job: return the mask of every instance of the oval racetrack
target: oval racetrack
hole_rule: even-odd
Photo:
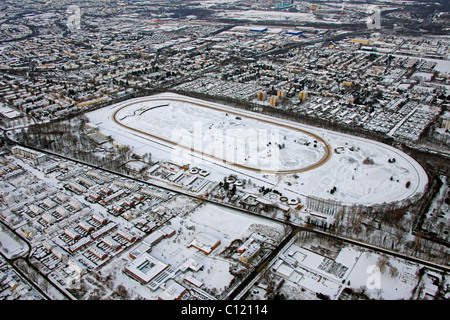
[[[292,126],[287,125],[250,115],[241,113],[237,111],[233,111],[227,110],[207,104],[200,103],[185,99],[164,97],[165,98],[150,98],[139,101],[140,103],[160,101],[162,105],[170,101],[185,103],[218,111],[226,112],[233,115],[266,123],[272,125],[296,131],[312,137],[316,140],[324,144],[324,154],[320,159],[312,164],[300,168],[292,169],[285,169],[273,170],[261,168],[257,168],[243,164],[237,163],[230,163],[233,165],[242,169],[261,172],[276,174],[280,173],[285,174],[299,173],[309,171],[319,167],[326,163],[332,155],[331,148],[327,142],[321,137],[308,131]],[[183,148],[193,153],[208,157],[229,164],[231,164],[224,159],[210,154],[203,153],[201,150],[197,150],[190,146],[184,146],[164,137],[147,132],[128,124],[123,123],[123,118],[118,119],[118,113],[125,109],[137,104],[138,102],[134,102],[125,105],[116,110],[113,114],[113,121],[127,129],[152,138],[157,139],[171,145]],[[157,106],[159,107],[163,107],[167,105]]]

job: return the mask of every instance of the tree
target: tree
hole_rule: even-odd
[[[328,295],[318,292],[316,292],[316,296],[320,299],[325,300],[330,300],[330,297]]]
[[[391,265],[389,267],[389,273],[392,278],[397,277],[399,273],[398,274],[398,269],[395,267]]]
[[[391,265],[390,264],[386,255],[384,253],[382,254],[381,254],[376,263],[376,265],[380,270],[383,274],[385,272],[387,267]]]
[[[124,299],[128,297],[128,292],[126,288],[122,285],[121,284],[116,287],[116,292],[119,297],[124,298]]]
[[[231,191],[231,196],[235,195],[236,191],[236,187],[237,188],[235,184],[233,184]]]
[[[420,253],[422,242],[422,232],[418,231],[417,233],[416,231],[415,237],[413,242],[414,246],[413,247],[413,251],[414,255],[417,255],[417,253]]]

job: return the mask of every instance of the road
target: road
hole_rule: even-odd
[[[262,261],[260,263],[234,290],[228,295],[228,299],[232,300],[239,296],[239,298],[245,293],[244,290],[246,290],[249,285],[254,282],[265,269],[270,266],[270,262],[275,258],[276,258],[280,251],[285,248],[288,243],[293,240],[296,235],[298,231],[303,230],[303,229],[299,227],[291,228],[291,231],[288,236],[286,236],[278,246]]]
[[[34,289],[47,300],[51,300],[51,298],[47,295],[48,294],[44,291],[27,276],[29,275],[26,274],[19,268],[13,263],[18,259],[7,259],[0,251],[0,254],[3,258],[14,270],[23,279]],[[25,262],[29,265],[28,261]]]
[[[15,261],[19,259],[27,259],[31,249],[31,246],[28,241],[18,234],[11,228],[7,225],[2,222],[4,221],[0,221],[0,224],[6,228],[16,236],[22,240],[27,246],[28,248],[26,251],[27,256],[25,257],[20,256],[12,259],[8,258],[0,251],[0,255],[2,256],[5,261],[7,261],[10,266],[24,279],[36,290],[44,297],[48,300],[50,300],[50,298],[39,286],[35,285],[33,281],[19,268],[16,266]],[[0,230],[1,232],[1,227]]]
[[[0,252],[0,255],[11,265],[14,270],[32,286],[36,290],[43,296],[48,300],[52,300],[48,295],[40,286],[36,284],[30,279],[28,275],[23,272],[18,266],[17,268],[16,261],[22,259],[27,264],[28,268],[32,269],[41,277],[50,284],[54,284],[48,277],[48,276],[43,274],[38,268],[29,261],[29,258],[32,250],[32,246],[28,240],[21,235],[15,232],[16,231],[2,221],[0,221],[1,224],[16,236],[22,240],[26,244],[28,248],[25,253],[18,257],[10,259],[6,257],[3,253]],[[54,286],[62,295],[69,299],[72,299],[69,295],[58,287]]]

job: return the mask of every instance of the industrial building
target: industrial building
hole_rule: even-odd
[[[303,34],[303,31],[295,30],[289,30],[285,32],[287,33],[285,34],[289,35],[293,35],[298,36]]]
[[[262,26],[253,26],[255,27],[251,27],[249,31],[254,32],[258,32],[263,33],[269,30],[267,29],[269,28]]]

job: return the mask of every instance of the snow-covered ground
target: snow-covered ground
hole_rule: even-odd
[[[240,2],[242,0],[205,0],[198,3],[198,4],[203,7],[208,7],[222,4],[226,3],[228,4],[232,4],[236,2]]]
[[[224,258],[220,254],[233,240],[238,239],[244,240],[254,232],[258,232],[274,243],[280,241],[284,235],[285,230],[281,224],[260,218],[246,215],[234,210],[211,204],[206,204],[184,216],[180,215],[170,220],[170,227],[176,230],[176,235],[171,238],[163,240],[152,248],[150,255],[170,266],[175,271],[190,259],[194,259],[204,265],[203,269],[196,272],[181,273],[174,279],[183,284],[184,276],[189,275],[203,283],[202,290],[213,291],[219,296],[227,291],[234,276],[230,272],[231,267],[237,265],[237,261]],[[102,269],[102,274],[106,275],[110,274],[114,280],[114,287],[121,284],[126,287],[132,298],[141,297],[147,299],[156,299],[163,290],[159,289],[153,291],[133,280],[121,271],[131,261],[128,251],[114,261]],[[198,233],[207,233],[220,240],[220,244],[208,255],[193,247],[187,248]]]
[[[326,139],[329,144],[338,150],[339,154],[334,153],[332,159],[317,169],[302,174],[300,178],[302,185],[301,190],[309,190],[310,194],[323,198],[333,199],[348,204],[372,204],[404,200],[424,191],[428,180],[426,173],[422,167],[413,159],[399,150],[377,142],[337,133],[326,132]],[[337,191],[332,195],[328,192],[333,186],[337,186]],[[395,159],[395,163],[389,163],[389,159]],[[407,188],[408,180],[412,184]]]
[[[351,273],[346,277],[347,282],[354,288],[367,287],[366,293],[370,298],[391,300],[396,299],[409,299],[414,289],[418,282],[417,273],[420,268],[419,264],[409,262],[402,259],[398,259],[393,257],[388,257],[390,266],[382,271],[376,268],[377,262],[380,258],[380,254],[369,251],[366,251],[360,254],[352,268]],[[343,254],[342,261],[351,262]],[[346,251],[351,252],[355,250],[349,247]],[[389,270],[394,267],[396,272]],[[342,251],[338,257],[342,256]]]
[[[223,111],[205,108],[186,101],[164,100],[151,100],[132,104],[118,110],[115,115],[116,121],[131,129],[136,129],[151,136],[155,136],[162,139],[201,153],[254,169],[271,168],[282,171],[287,170],[298,170],[313,165],[326,156],[326,144],[306,132],[282,127],[269,123],[264,123],[255,119],[243,118]],[[183,158],[185,154],[181,151],[178,155],[174,152],[172,161],[176,161],[175,157]]]
[[[130,100],[97,110],[87,114],[91,124],[98,126],[101,133],[109,135],[119,143],[130,146],[134,152],[141,154],[152,153],[152,160],[182,160],[197,166],[200,160],[202,167],[212,172],[220,179],[232,173],[267,183],[289,197],[309,196],[338,201],[343,204],[356,204],[371,205],[405,200],[423,192],[428,182],[427,174],[415,160],[400,150],[378,142],[250,112],[214,103],[170,93],[165,93],[157,95]],[[230,164],[225,164],[221,161],[196,155],[187,159],[178,155],[186,155],[186,150],[174,149],[174,137],[179,144],[187,135],[192,146],[197,150],[210,148],[212,139],[223,134],[223,130],[239,128],[247,133],[251,130],[265,130],[267,134],[267,142],[275,142],[286,145],[284,149],[269,147],[265,150],[259,149],[258,156],[267,156],[251,164],[265,163],[276,164],[283,168],[300,168],[298,173],[269,174]],[[325,146],[329,145],[330,157],[321,162]],[[202,145],[194,138],[197,129],[200,137],[207,142]],[[245,139],[247,154],[251,156],[249,152],[250,140]],[[126,122],[126,127],[114,121],[115,111],[117,121]],[[168,105],[148,111],[147,107]],[[314,137],[319,137],[317,144],[314,148]],[[308,171],[300,170],[312,164]],[[234,145],[244,151],[242,145]],[[308,147],[303,142],[312,142]],[[335,192],[329,192],[336,186]]]
[[[228,286],[233,278],[229,271],[230,267],[233,263],[219,256],[219,253],[223,251],[234,239],[242,239],[244,240],[257,230],[254,228],[258,225],[263,226],[268,230],[268,236],[272,238],[277,238],[282,236],[284,232],[281,224],[276,223],[242,214],[236,211],[212,204],[207,204],[185,218],[177,217],[171,220],[171,227],[177,230],[183,230],[175,239],[162,242],[152,251],[152,254],[159,259],[173,266],[177,267],[190,258],[196,258],[204,264],[204,270],[195,274],[195,278],[205,283],[205,287],[210,289],[215,288],[221,293]],[[221,244],[208,255],[202,253],[194,247],[186,248],[196,235],[205,232],[221,240]],[[186,227],[190,228],[195,227],[191,230],[186,229]]]
[[[443,276],[432,269],[425,268],[421,264],[382,254],[353,245],[347,245],[339,249],[329,244],[323,243],[328,250],[332,249],[326,253],[318,253],[322,245],[314,240],[306,240],[310,242],[303,245],[294,243],[287,247],[269,267],[273,275],[268,278],[261,278],[260,282],[264,284],[269,280],[279,282],[281,278],[285,280],[279,293],[284,295],[287,299],[318,299],[316,293],[325,295],[334,300],[340,298],[347,299],[341,294],[351,291],[355,293],[362,293],[365,298],[393,300],[417,298],[429,294],[427,298],[432,297],[437,293],[438,287],[430,283],[428,274],[439,279]],[[264,299],[265,292],[252,287],[250,299]],[[422,268],[423,276],[419,275]],[[336,249],[335,254],[332,248]]]

